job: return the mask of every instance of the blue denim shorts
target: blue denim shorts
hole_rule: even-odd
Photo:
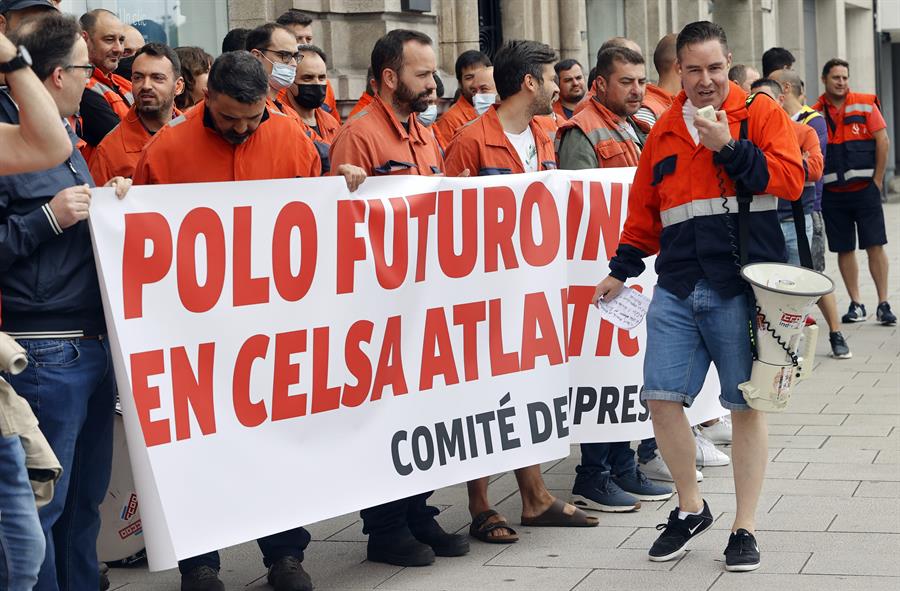
[[[704,279],[699,281],[690,295],[683,300],[657,284],[647,316],[647,344],[644,362],[644,383],[640,400],[664,400],[681,402],[685,407],[690,407],[703,386],[711,362],[715,365],[721,385],[720,402],[725,409],[744,410],[750,409],[737,385],[750,379],[752,360],[750,343],[748,302],[746,294],[723,299]]]

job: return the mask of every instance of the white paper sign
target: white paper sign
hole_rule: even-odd
[[[604,299],[598,300],[601,317],[618,327],[630,330],[639,325],[643,320],[649,308],[650,299],[630,287],[624,287],[616,297],[608,301]]]

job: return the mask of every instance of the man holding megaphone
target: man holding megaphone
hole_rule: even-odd
[[[738,386],[750,379],[752,359],[748,320],[751,316],[746,284],[740,277],[741,258],[751,262],[785,262],[785,244],[777,214],[777,199],[797,200],[805,180],[800,150],[789,119],[776,102],[765,96],[749,102],[746,94],[726,77],[732,60],[722,27],[707,21],[689,24],[679,33],[676,44],[677,61],[684,89],[661,117],[645,144],[630,193],[628,214],[616,255],[609,263],[610,275],[598,284],[594,300],[615,298],[628,278],[640,275],[644,269],[643,258],[656,254],[658,281],[647,318],[647,342],[641,398],[648,402],[659,449],[674,478],[679,501],[648,554],[651,561],[669,561],[681,556],[693,539],[709,530],[714,519],[708,505],[701,497],[695,474],[695,440],[685,412],[701,389],[711,362],[715,365],[721,385],[720,403],[733,412],[733,463],[737,508],[725,554],[727,571],[750,571],[760,567],[760,553],[754,536],[755,514],[767,464],[767,429],[765,415],[749,406]],[[753,195],[743,229],[738,226],[738,193]],[[738,232],[748,237],[744,253],[739,253]]]

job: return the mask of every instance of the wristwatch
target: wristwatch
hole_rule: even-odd
[[[17,53],[14,58],[4,63],[0,64],[0,74],[7,74],[32,65],[32,59],[29,53],[25,47],[19,44]]]
[[[734,139],[730,139],[722,148],[718,153],[719,156],[725,158],[729,158],[733,155],[736,150],[736,143]]]

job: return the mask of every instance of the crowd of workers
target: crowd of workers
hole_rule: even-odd
[[[374,44],[366,91],[343,119],[327,76],[327,55],[313,43],[312,17],[294,9],[255,29],[232,29],[215,59],[200,48],[150,43],[106,9],[91,10],[78,19],[61,14],[50,0],[0,1],[0,290],[3,328],[26,349],[30,365],[24,372],[0,377],[0,590],[83,591],[110,586],[95,552],[100,505],[109,483],[116,388],[88,226],[92,187],[111,186],[124,199],[131,185],[342,176],[351,192],[371,176],[417,174],[458,176],[524,173],[556,169],[637,167],[625,226],[607,278],[598,284],[594,300],[615,297],[627,279],[643,272],[645,258],[655,254],[658,282],[647,319],[647,343],[642,398],[650,406],[655,436],[632,449],[630,442],[584,444],[570,503],[550,494],[536,465],[515,470],[522,501],[523,526],[596,527],[603,521],[587,512],[640,510],[641,503],[680,498],[649,552],[650,561],[674,560],[712,524],[712,513],[700,493],[701,467],[730,463],[715,444],[732,443],[737,509],[725,551],[727,570],[751,571],[761,564],[754,519],[766,464],[767,434],[764,414],[749,408],[736,385],[748,379],[752,358],[746,333],[747,295],[734,262],[735,195],[739,184],[754,194],[748,260],[801,262],[792,202],[800,199],[815,269],[825,270],[824,248],[834,252],[852,305],[840,319],[833,294],[820,300],[834,358],[851,357],[839,325],[868,319],[859,291],[855,248],[865,249],[878,296],[875,320],[884,326],[897,323],[887,300],[886,236],[881,198],[889,141],[876,96],[849,90],[850,64],[832,58],[822,68],[823,95],[809,102],[790,51],[772,47],[762,57],[763,72],[732,63],[724,30],[710,22],[696,22],[660,40],[652,56],[657,82],[649,83],[649,67],[638,44],[619,36],[604,43],[590,71],[538,41],[508,41],[490,57],[474,49],[462,53],[454,64],[459,96],[439,115],[443,91],[431,38],[415,30],[392,30]],[[492,507],[486,478],[469,482],[470,535],[444,532],[426,493],[362,510],[369,560],[418,567],[469,552],[470,537],[485,543],[512,543],[520,539],[508,520]],[[26,466],[27,449],[3,401],[25,399],[63,470],[52,499],[37,509],[31,483],[43,476]],[[302,563],[311,534],[299,527],[258,540],[271,587],[279,591],[312,589]],[[731,415],[691,428],[684,413],[700,390],[710,363],[715,364],[721,384],[720,403]],[[218,552],[180,561],[183,591],[223,590]],[[717,111],[714,120],[696,115],[706,105]]]

